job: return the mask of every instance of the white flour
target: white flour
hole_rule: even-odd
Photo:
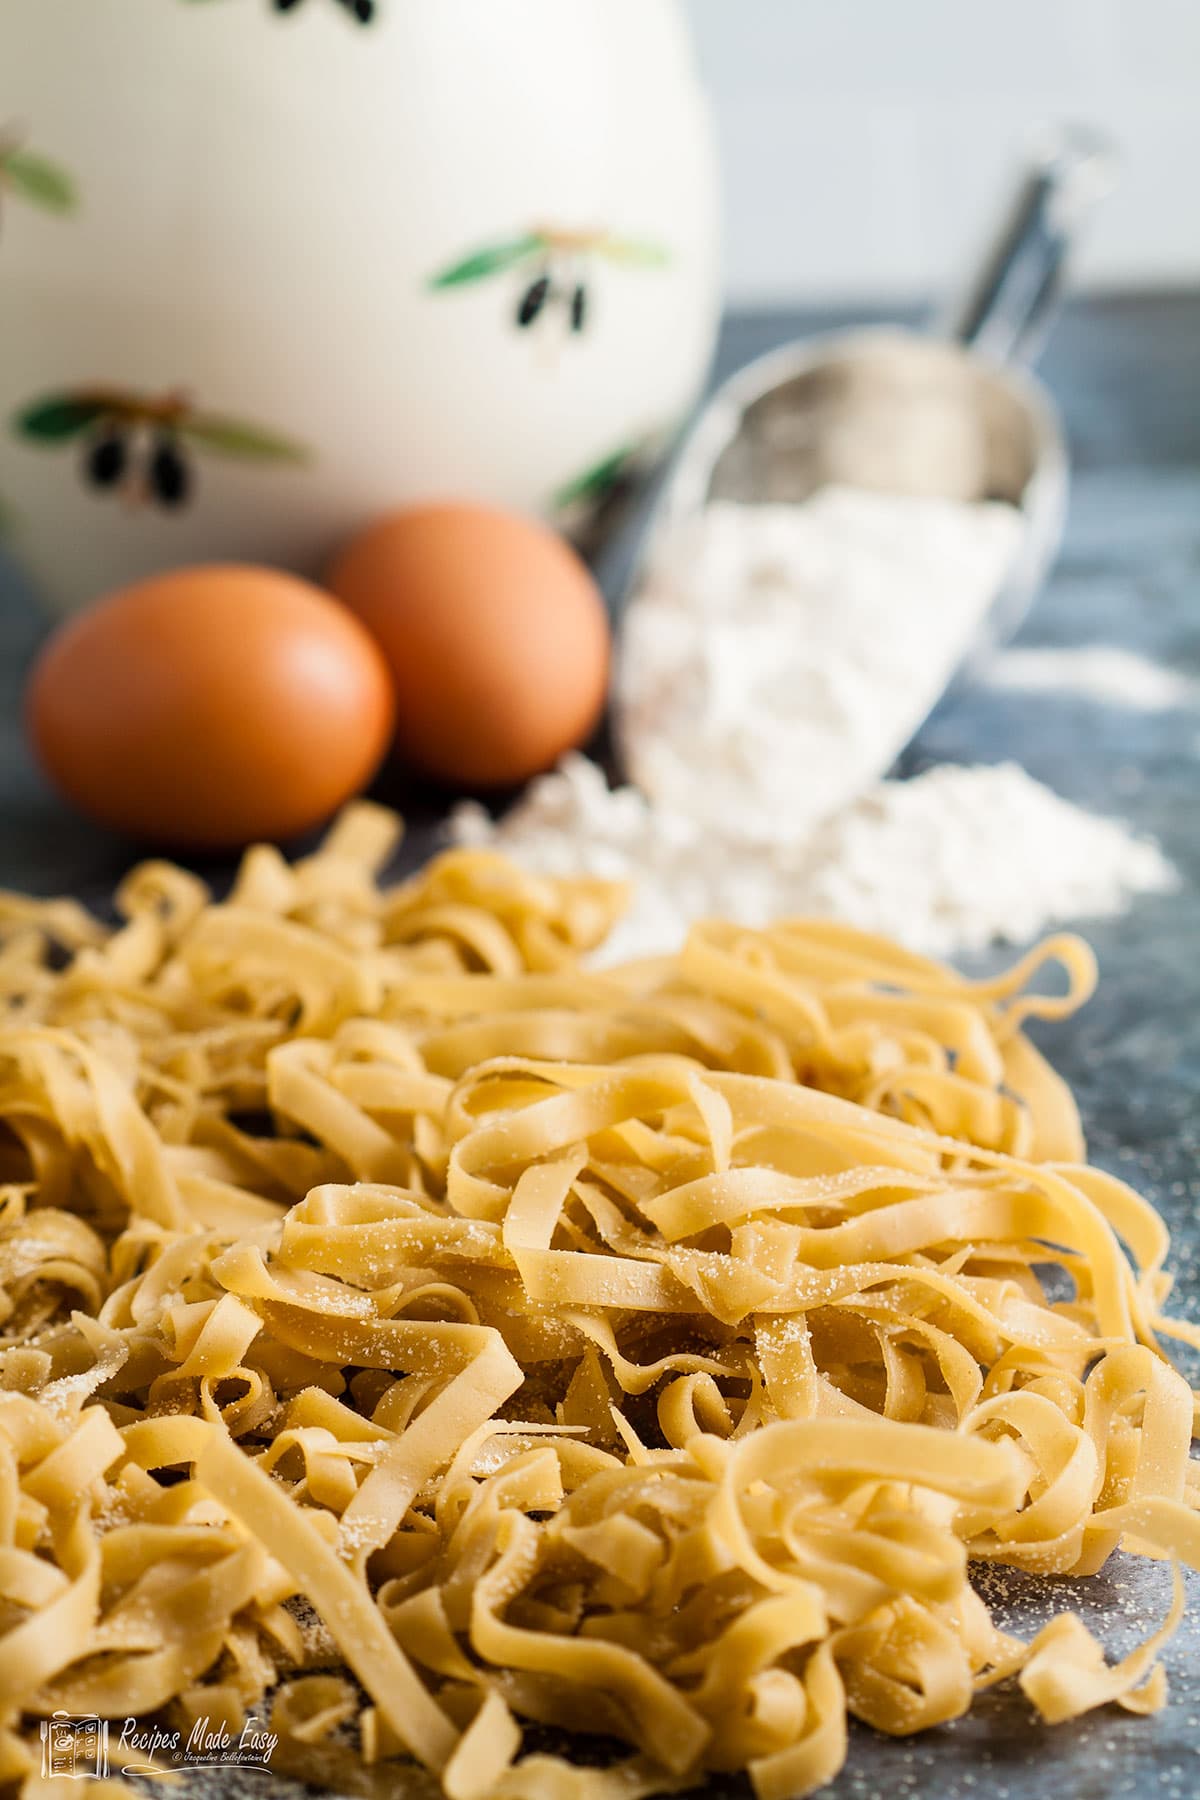
[[[1020,517],[1011,507],[826,488],[803,506],[713,504],[658,543],[646,577],[625,618],[614,696],[618,737],[629,776],[650,798],[721,829],[768,842],[808,829],[886,770],[937,701],[972,640],[1020,537]]]
[[[998,689],[1067,694],[1136,711],[1154,712],[1195,704],[1200,696],[1200,685],[1193,679],[1117,646],[1097,644],[1080,646],[1009,649],[996,657],[980,672],[985,685]]]
[[[536,782],[498,825],[477,805],[459,807],[450,822],[457,842],[501,847],[538,872],[587,872],[632,883],[633,907],[602,954],[608,962],[677,948],[690,921],[716,915],[756,926],[790,914],[834,917],[937,955],[1032,937],[1049,924],[1116,913],[1136,894],[1172,887],[1175,873],[1155,846],[1060,799],[1017,766],[941,767],[907,783],[880,779],[935,703],[970,642],[1017,544],[1021,521],[1009,508],[827,488],[801,507],[714,505],[662,543],[626,619],[614,698],[624,758],[638,786],[611,791],[598,767],[576,755]]]
[[[602,953],[606,963],[676,949],[692,919],[720,916],[757,926],[788,915],[824,916],[897,938],[911,948],[937,954],[981,948],[994,941],[1022,942],[1052,923],[1118,913],[1134,893],[1164,891],[1174,884],[1173,870],[1153,844],[1133,838],[1121,823],[1088,814],[1058,797],[1016,765],[936,768],[913,780],[879,782],[809,836],[772,845],[714,832],[699,820],[654,806],[632,788],[610,790],[597,766],[577,754],[531,785],[521,802],[497,824],[474,803],[458,807],[451,824],[458,842],[500,848],[540,873],[590,873],[632,883],[633,904]]]

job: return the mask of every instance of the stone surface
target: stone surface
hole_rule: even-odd
[[[1200,1126],[1200,712],[1191,708],[1149,713],[1097,705],[1088,700],[972,686],[948,695],[903,760],[912,771],[936,761],[1021,760],[1034,775],[1081,805],[1121,815],[1159,838],[1185,879],[1179,894],[1145,901],[1126,917],[1089,929],[1103,968],[1101,990],[1080,1018],[1038,1035],[1079,1096],[1095,1160],[1130,1180],[1160,1207],[1173,1233],[1178,1309],[1200,1320],[1200,1171],[1196,1155]],[[1041,370],[1063,409],[1076,467],[1068,532],[1057,570],[1020,634],[1026,646],[1113,643],[1192,676],[1200,676],[1200,296],[1081,303],[1067,310]],[[1200,1791],[1200,1579],[1189,1577],[1190,1615],[1166,1655],[1172,1686],[1168,1710],[1150,1721],[1112,1710],[1054,1729],[1037,1728],[1020,1694],[1007,1687],[985,1695],[967,1719],[919,1739],[895,1741],[856,1729],[846,1769],[829,1793],[859,1800],[887,1791],[899,1800],[1024,1800],[1056,1786],[1078,1800],[1154,1795],[1181,1800]],[[40,892],[72,892],[100,904],[135,851],[69,816],[41,786],[21,745],[20,678],[45,627],[12,573],[0,577],[0,884]],[[986,1576],[1005,1622],[1030,1630],[1052,1605],[1074,1604],[1115,1652],[1151,1630],[1169,1603],[1167,1570],[1116,1559],[1102,1577],[1081,1585]],[[830,314],[732,319],[722,340],[722,372],[786,337],[840,323]],[[435,841],[439,796],[409,791],[387,776],[378,791],[414,820],[404,859],[414,865]],[[277,1781],[205,1772],[205,1794],[280,1793]],[[713,1782],[709,1794],[749,1792],[736,1782]],[[219,882],[229,870],[216,863],[206,871]]]

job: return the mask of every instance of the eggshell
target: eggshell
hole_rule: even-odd
[[[368,781],[387,749],[394,707],[387,667],[370,636],[349,613],[317,588],[291,576],[255,566],[209,565],[174,571],[111,594],[58,630],[37,660],[27,691],[27,721],[35,751],[50,778],[83,813],[137,838],[188,848],[215,848],[293,836],[323,820]]]
[[[397,691],[397,748],[410,763],[445,781],[475,788],[514,784],[550,766],[563,752],[588,738],[603,709],[609,672],[610,636],[603,601],[595,582],[577,554],[556,534],[524,517],[485,507],[443,503],[396,511],[372,524],[347,545],[328,572],[328,586],[363,622],[383,649]]]

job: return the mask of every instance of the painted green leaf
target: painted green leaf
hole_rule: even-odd
[[[429,286],[434,289],[443,289],[487,278],[501,272],[546,249],[547,240],[540,233],[529,233],[518,238],[482,248],[456,263],[450,265],[429,279]]]
[[[636,451],[636,446],[627,445],[609,454],[558,489],[553,497],[553,505],[560,510],[581,502],[594,502],[600,500],[613,488]]]
[[[665,247],[648,242],[613,238],[604,238],[597,243],[596,248],[598,253],[610,260],[622,263],[660,267],[671,263],[671,254]]]
[[[22,149],[12,149],[0,161],[0,173],[12,190],[24,200],[46,211],[62,214],[70,213],[77,204],[76,188],[70,175],[58,165],[39,155]]]
[[[195,414],[180,419],[176,428],[180,436],[203,447],[225,455],[265,462],[303,464],[311,458],[307,447],[283,436],[244,422],[215,415]]]
[[[67,394],[48,396],[33,402],[15,415],[12,428],[20,435],[40,442],[51,443],[66,441],[78,435],[105,416],[111,408],[103,397],[74,396]]]

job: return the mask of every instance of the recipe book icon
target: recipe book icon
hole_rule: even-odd
[[[41,1722],[40,1731],[42,1747],[41,1772],[43,1778],[60,1777],[79,1779],[102,1779],[109,1774],[108,1740],[109,1722],[94,1715],[73,1715],[59,1711]]]

